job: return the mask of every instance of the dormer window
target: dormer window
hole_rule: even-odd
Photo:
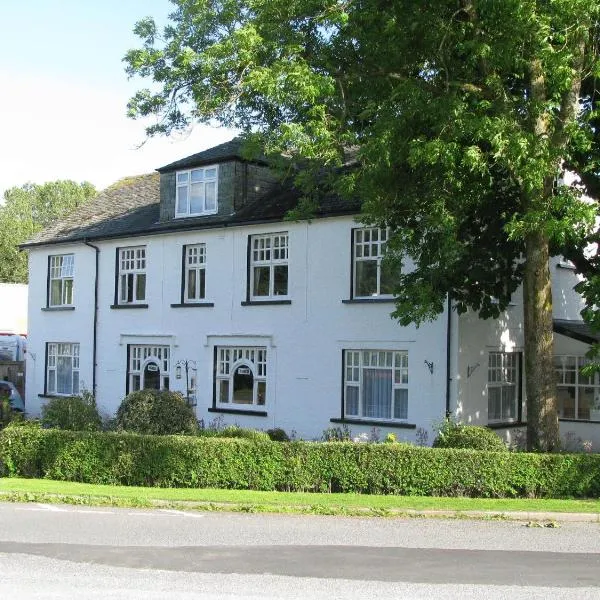
[[[176,218],[192,216],[208,215],[217,213],[217,197],[218,165],[201,167],[183,171],[178,171],[176,175],[176,207],[175,214]]]

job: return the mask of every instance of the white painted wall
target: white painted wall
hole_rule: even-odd
[[[171,389],[184,389],[185,383],[174,378],[174,363],[181,358],[195,360],[198,365],[198,416],[207,423],[220,415],[207,412],[213,400],[213,348],[227,336],[252,336],[268,347],[267,417],[224,414],[224,422],[265,429],[277,426],[307,439],[318,438],[324,429],[335,425],[329,421],[342,415],[342,349],[364,349],[409,350],[409,422],[428,430],[444,416],[446,371],[446,315],[419,328],[398,326],[389,316],[394,304],[342,304],[350,296],[351,230],[356,225],[351,217],[316,219],[309,223],[292,223],[165,234],[146,238],[100,242],[97,398],[101,411],[113,413],[125,395],[127,343],[159,343],[171,346]],[[91,389],[94,273],[94,250],[81,244],[30,249],[30,349],[35,357],[28,366],[27,407],[29,414],[39,414],[43,401],[45,343],[54,341],[81,343],[81,380]],[[247,244],[248,234],[289,231],[289,276],[291,305],[240,306],[246,298]],[[143,244],[147,245],[147,309],[110,309],[114,301],[116,247]],[[207,299],[213,308],[173,308],[169,305],[180,302],[182,245],[202,242],[207,244]],[[47,255],[69,251],[75,252],[75,311],[46,311]],[[393,430],[400,439],[415,439],[415,429],[392,429],[381,426],[381,437]],[[369,432],[373,426],[351,425],[352,433]],[[424,361],[433,362],[433,375]]]
[[[25,284],[7,283],[0,283],[0,333],[12,333],[22,335],[26,335],[28,330],[27,316],[28,286]]]

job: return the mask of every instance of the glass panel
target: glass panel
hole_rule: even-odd
[[[73,371],[73,386],[72,393],[76,395],[79,394],[79,371]]]
[[[408,419],[408,389],[394,389],[394,413],[393,417],[396,419]]]
[[[62,280],[54,279],[51,282],[50,305],[54,306],[62,304]]]
[[[363,372],[363,387],[362,391],[363,405],[363,417],[384,418],[391,418],[392,390],[392,374],[391,370],[385,369],[365,369]]]
[[[393,294],[393,290],[397,273],[397,270],[393,264],[390,263],[392,261],[382,260],[380,266],[380,294]]]
[[[595,391],[597,394],[597,389],[590,387],[579,388],[577,419],[590,420],[590,407],[593,406]]]
[[[356,261],[356,279],[355,284],[356,296],[369,296],[376,295],[377,291],[377,261],[363,261]]]
[[[559,416],[563,418],[568,418],[575,419],[575,387],[564,387],[562,388],[558,388],[557,393],[557,400]]]
[[[140,301],[145,299],[145,295],[146,275],[142,273],[138,274],[137,273],[136,290],[136,300]]]
[[[493,421],[501,419],[501,388],[497,387],[488,387],[488,420]]]
[[[188,269],[188,279],[187,294],[189,299],[197,299],[196,290],[196,279],[197,269]]]
[[[202,169],[196,169],[191,171],[191,181],[194,182],[198,182],[203,180],[204,178],[204,170]]]
[[[57,361],[57,378],[56,391],[60,394],[72,394],[72,362],[70,356],[58,356]]]
[[[205,271],[204,269],[200,269],[198,273],[199,277],[199,299],[204,299],[205,297]]]
[[[73,279],[65,279],[64,282],[64,304],[73,304]]]
[[[177,187],[177,205],[176,212],[179,214],[188,214],[188,187]]]
[[[177,183],[187,183],[188,179],[188,173],[186,172],[184,173],[178,173],[177,176]]]
[[[288,269],[287,265],[275,265],[274,268],[274,296],[284,295],[288,295]]]
[[[262,381],[258,381],[260,382],[257,382],[257,404],[261,406],[265,405],[266,395],[266,382]]]
[[[51,393],[55,393],[56,391],[56,371],[53,369],[48,371],[48,392]]]
[[[205,175],[206,179],[212,179],[216,177],[216,168],[209,168],[205,170]]]
[[[212,211],[216,209],[216,182],[207,182],[205,188],[205,207],[206,211]]]
[[[140,390],[140,375],[133,375],[132,378],[131,391],[136,391]]]
[[[254,384],[254,378],[251,370],[248,366],[242,365],[237,367],[233,375],[233,403],[238,404],[253,404]]]
[[[219,380],[219,401],[222,403],[229,403],[229,380]]]
[[[204,212],[204,184],[191,184],[190,209],[190,214],[196,214]]]
[[[358,416],[359,412],[358,410],[359,406],[359,388],[356,386],[346,386],[346,396],[345,409],[346,415],[351,416]]]
[[[270,267],[254,267],[253,296],[269,296]]]
[[[502,420],[508,420],[516,418],[516,388],[513,386],[504,386],[502,389]]]
[[[149,389],[160,390],[160,366],[152,361],[145,366],[144,371],[144,389]]]

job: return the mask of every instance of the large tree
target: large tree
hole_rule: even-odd
[[[519,285],[523,284],[528,440],[531,449],[554,449],[559,443],[552,355],[552,305],[548,259],[567,248],[579,256],[593,228],[595,208],[581,199],[581,186],[560,184],[567,165],[592,175],[597,173],[594,118],[596,79],[600,72],[598,53],[600,0],[184,0],[171,0],[175,9],[162,33],[149,17],[134,27],[144,44],[126,55],[127,73],[153,79],[154,87],[139,91],[129,103],[131,117],[157,115],[148,134],[167,133],[195,122],[217,122],[242,129],[268,152],[302,160],[301,183],[308,186],[313,171],[343,164],[347,148],[358,148],[354,169],[332,169],[329,182],[338,193],[361,195],[365,220],[391,228],[390,261],[410,254],[417,268],[398,279],[395,315],[402,324],[435,318],[443,309],[449,294],[457,311],[476,310],[483,318],[499,316]]]
[[[19,245],[30,239],[37,232],[70,213],[81,204],[88,201],[96,195],[95,187],[89,182],[79,184],[68,179],[40,184],[29,183],[22,186],[8,189],[4,194],[4,204],[0,205],[0,282],[26,283],[28,279],[27,254],[19,251]]]

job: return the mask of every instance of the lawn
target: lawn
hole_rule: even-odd
[[[333,494],[213,489],[151,488],[85,484],[41,479],[0,478],[0,500],[47,502],[65,502],[75,504],[129,506],[162,506],[206,510],[225,510],[255,512],[272,512],[390,516],[417,511],[447,511],[460,516],[471,511],[489,511],[493,513],[526,512],[532,519],[539,512],[573,513],[596,513],[600,516],[600,500],[512,499],[495,499],[403,496],[382,496],[351,494]]]

